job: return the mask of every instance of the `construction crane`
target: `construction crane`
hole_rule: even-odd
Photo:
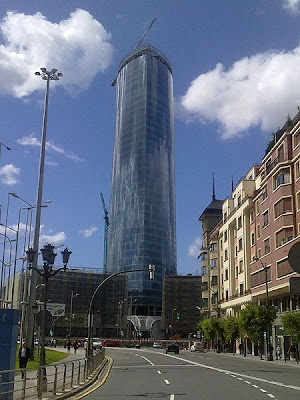
[[[154,18],[151,22],[149,26],[144,33],[138,42],[135,48],[136,49],[141,45],[145,37],[148,33],[155,22],[156,22],[157,18]]]
[[[103,267],[104,273],[106,276],[107,272],[107,250],[108,232],[108,228],[110,224],[108,214],[105,203],[103,194],[101,191],[100,195],[102,203],[104,214],[105,225],[104,228],[104,239],[103,258]]]
[[[140,47],[144,40],[144,39],[148,33],[155,22],[156,22],[157,18],[154,18],[151,22],[150,24],[138,42],[135,48],[135,50],[139,47]],[[117,77],[116,77],[111,84],[111,86],[115,86],[115,85],[117,81]]]

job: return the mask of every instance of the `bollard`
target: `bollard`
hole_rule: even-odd
[[[25,400],[26,396],[26,378],[27,380],[26,368],[24,371],[24,377],[22,383],[21,399],[21,400]]]

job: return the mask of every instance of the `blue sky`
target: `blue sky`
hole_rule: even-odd
[[[35,204],[45,82],[33,74],[41,67],[56,68],[64,74],[60,81],[51,83],[47,138],[48,142],[43,199],[53,201],[42,213],[42,243],[66,244],[73,252],[69,266],[80,267],[102,267],[104,220],[99,192],[103,192],[108,208],[109,200],[115,113],[115,89],[110,85],[116,75],[120,60],[132,50],[153,18],[158,18],[146,40],[165,54],[172,64],[174,81],[175,114],[178,273],[194,273],[200,269],[197,257],[201,243],[201,225],[197,219],[211,200],[213,171],[215,175],[217,199],[223,199],[230,195],[232,175],[236,183],[254,163],[260,162],[267,144],[276,128],[284,123],[288,113],[294,115],[300,102],[300,27],[299,0],[254,0],[250,1],[230,0],[97,0],[74,1],[11,1],[2,0],[0,4],[0,101],[1,117],[0,141],[13,149],[9,151],[2,147],[0,163],[0,202],[5,211],[8,192],[14,192],[30,203]],[[25,203],[11,197],[8,223],[12,226],[16,224],[18,211]]]

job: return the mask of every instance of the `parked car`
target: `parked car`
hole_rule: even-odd
[[[202,352],[204,351],[204,347],[202,342],[195,342],[191,345],[190,350],[193,352],[197,351]]]
[[[154,342],[153,344],[153,348],[157,348],[161,349],[162,347],[162,346],[161,342]]]
[[[102,343],[103,347],[120,347],[121,345],[120,341],[115,340],[111,339],[104,339]]]
[[[179,345],[175,342],[170,342],[166,344],[165,353],[167,354],[169,352],[175,352],[175,354],[179,354]]]

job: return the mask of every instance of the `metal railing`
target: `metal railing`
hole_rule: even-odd
[[[19,400],[32,399],[36,400],[49,399],[58,399],[66,393],[79,388],[93,378],[98,373],[105,361],[105,350],[102,349],[87,358],[79,359],[47,365],[43,367],[20,369],[5,371],[0,371],[0,399]],[[42,378],[46,376],[46,382]],[[46,375],[43,374],[46,369]]]

